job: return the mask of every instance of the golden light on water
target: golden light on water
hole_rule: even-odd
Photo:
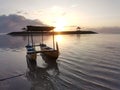
[[[63,37],[60,35],[56,35],[55,38],[57,42],[63,42]]]

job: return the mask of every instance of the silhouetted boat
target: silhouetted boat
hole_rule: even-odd
[[[52,59],[56,60],[58,58],[59,54],[59,50],[57,42],[56,41],[56,45],[55,45],[54,36],[54,32],[53,28],[54,30],[54,27],[46,26],[27,26],[27,29],[25,29],[28,33],[29,31],[28,36],[28,45],[26,46],[27,50],[27,52],[30,56],[28,57],[35,59],[36,59],[36,55],[37,53],[41,53]],[[52,48],[43,43],[44,39],[43,38],[43,33],[45,32],[49,32],[50,31],[53,30],[53,42],[53,47]],[[37,31],[42,33],[42,39],[40,45],[37,45],[33,44],[33,37],[32,32],[37,32]],[[38,46],[42,49],[39,51],[38,51],[34,48],[37,46]],[[31,38],[31,46],[30,44],[30,40],[29,35]],[[56,49],[55,47],[56,46]]]

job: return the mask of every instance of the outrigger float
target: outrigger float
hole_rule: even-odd
[[[27,57],[31,59],[36,60],[37,56],[37,53],[39,53],[53,60],[57,60],[57,59],[59,55],[59,49],[57,41],[55,46],[54,35],[54,29],[53,31],[54,27],[48,26],[26,26],[28,27],[23,30],[26,30],[28,33],[28,44],[26,45],[27,53]],[[43,44],[44,39],[43,36],[44,32],[48,32],[51,31],[52,29],[53,35],[53,47],[52,48],[48,46],[44,43]],[[35,45],[33,42],[33,33],[31,32],[41,32],[42,34],[42,39],[39,45]],[[40,50],[36,50],[36,47],[40,47]]]

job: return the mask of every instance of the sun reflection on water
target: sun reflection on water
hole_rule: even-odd
[[[63,42],[63,36],[61,35],[56,35],[55,38],[56,41],[59,42]]]

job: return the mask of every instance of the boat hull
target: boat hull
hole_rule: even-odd
[[[30,45],[28,45],[26,46],[27,52],[27,56],[26,54],[27,58],[28,58],[32,60],[36,60],[37,56],[37,52],[36,54],[34,47]]]
[[[59,51],[57,50],[55,50],[47,46],[40,45],[40,46],[42,53],[43,54],[47,57],[51,59],[56,60],[57,59],[59,55]]]
[[[57,51],[49,51],[47,52],[42,52],[42,54],[43,54],[48,58],[56,60],[57,59],[59,55]]]
[[[36,60],[37,56],[37,54],[35,53],[31,53],[33,54],[27,54],[26,57],[31,60]]]

